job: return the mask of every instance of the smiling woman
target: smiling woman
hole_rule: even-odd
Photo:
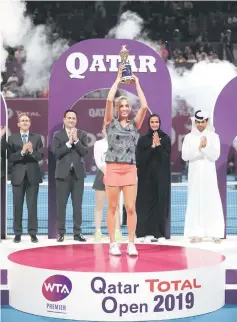
[[[161,121],[159,116],[155,114],[151,114],[148,120],[148,131],[146,135],[140,137],[136,149],[136,158],[138,173],[138,190],[136,202],[137,220],[137,225],[136,234],[137,238],[145,237],[145,241],[150,241],[154,238],[161,238],[168,237],[168,227],[169,219],[170,201],[171,179],[170,159],[171,151],[171,141],[169,136],[161,130]]]
[[[137,177],[135,151],[138,138],[138,131],[141,127],[147,111],[147,102],[137,77],[133,74],[137,91],[141,106],[134,119],[129,120],[129,116],[131,112],[131,107],[126,97],[122,96],[116,99],[115,104],[118,116],[118,118],[113,118],[113,104],[115,95],[122,77],[123,65],[120,65],[117,77],[108,94],[105,111],[104,122],[106,129],[108,141],[108,150],[106,156],[106,165],[105,180],[108,202],[107,224],[110,238],[110,254],[115,255],[121,255],[121,251],[115,241],[115,215],[119,200],[119,196],[121,189],[123,192],[125,205],[127,213],[127,218],[129,241],[127,253],[132,256],[138,255],[134,242],[136,225],[136,216],[135,205],[137,190]]]

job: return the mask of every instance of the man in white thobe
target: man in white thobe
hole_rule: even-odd
[[[188,177],[188,201],[186,213],[184,232],[184,236],[191,239],[191,243],[201,242],[203,237],[212,237],[214,242],[219,243],[224,236],[224,222],[223,209],[218,186],[215,161],[220,157],[220,143],[219,136],[217,135],[207,112],[203,110],[198,110],[192,120],[192,129],[189,134],[185,136],[182,148],[182,159],[189,162]]]

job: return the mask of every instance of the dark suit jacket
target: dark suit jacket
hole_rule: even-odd
[[[74,169],[77,179],[86,177],[86,171],[83,157],[88,153],[88,138],[86,132],[78,129],[77,135],[79,140],[77,144],[73,144],[72,148],[68,148],[66,144],[69,139],[66,130],[62,129],[54,134],[53,143],[53,152],[55,156],[56,160],[56,164],[55,177],[57,179],[63,179],[67,177],[69,173],[72,162]]]
[[[23,145],[22,139],[20,133],[14,133],[10,136],[8,141],[9,151],[9,161],[13,163],[11,174],[11,182],[13,185],[17,185],[21,184],[26,174],[27,174],[28,179],[31,184],[38,184],[42,182],[42,177],[40,169],[38,162],[42,160],[44,155],[43,152],[43,145],[40,134],[31,133],[30,131],[28,140],[31,141],[33,148],[33,153],[31,154],[28,153],[22,157],[21,153]]]
[[[6,174],[6,161],[8,145],[6,139],[6,135],[3,135],[1,139],[1,177],[4,177]]]

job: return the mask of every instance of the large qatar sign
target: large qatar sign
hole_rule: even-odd
[[[171,135],[171,82],[168,70],[164,62],[154,50],[147,46],[139,42],[131,40],[103,39],[90,39],[76,44],[63,53],[56,63],[51,74],[49,93],[49,121],[48,125],[49,137],[49,237],[52,238],[56,236],[56,204],[54,171],[55,167],[55,161],[51,151],[51,145],[54,132],[62,127],[63,115],[64,111],[73,107],[78,100],[88,93],[98,89],[107,88],[111,87],[116,78],[120,59],[119,52],[125,43],[130,52],[129,60],[133,71],[139,78],[142,87],[146,96],[150,110],[160,115],[162,122],[162,128],[167,134]],[[136,95],[136,89],[134,85],[121,85],[120,87]],[[80,114],[78,117],[78,127],[84,129],[87,124],[80,124]]]

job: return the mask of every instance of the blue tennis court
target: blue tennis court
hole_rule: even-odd
[[[171,196],[171,236],[183,235],[185,214],[187,199],[187,183],[172,183]],[[95,197],[95,193],[92,188],[94,176],[90,175],[86,178],[83,203],[83,217],[82,232],[86,235],[90,235],[94,233],[94,219]],[[237,235],[237,182],[232,181],[228,181],[227,190],[227,235]],[[39,229],[38,234],[44,235],[48,235],[48,185],[46,180],[40,187],[38,201],[38,223]],[[8,233],[9,235],[13,234],[13,211],[12,188],[10,184],[8,184]],[[66,225],[67,233],[71,234],[73,232],[73,228],[71,200],[69,199],[67,210],[67,214]],[[24,204],[23,225],[25,234],[27,234],[27,211],[26,204]],[[102,233],[107,234],[106,221],[105,223],[106,205],[105,203],[104,213],[104,217],[102,225]],[[122,227],[123,234],[127,234],[127,230],[124,224]]]

